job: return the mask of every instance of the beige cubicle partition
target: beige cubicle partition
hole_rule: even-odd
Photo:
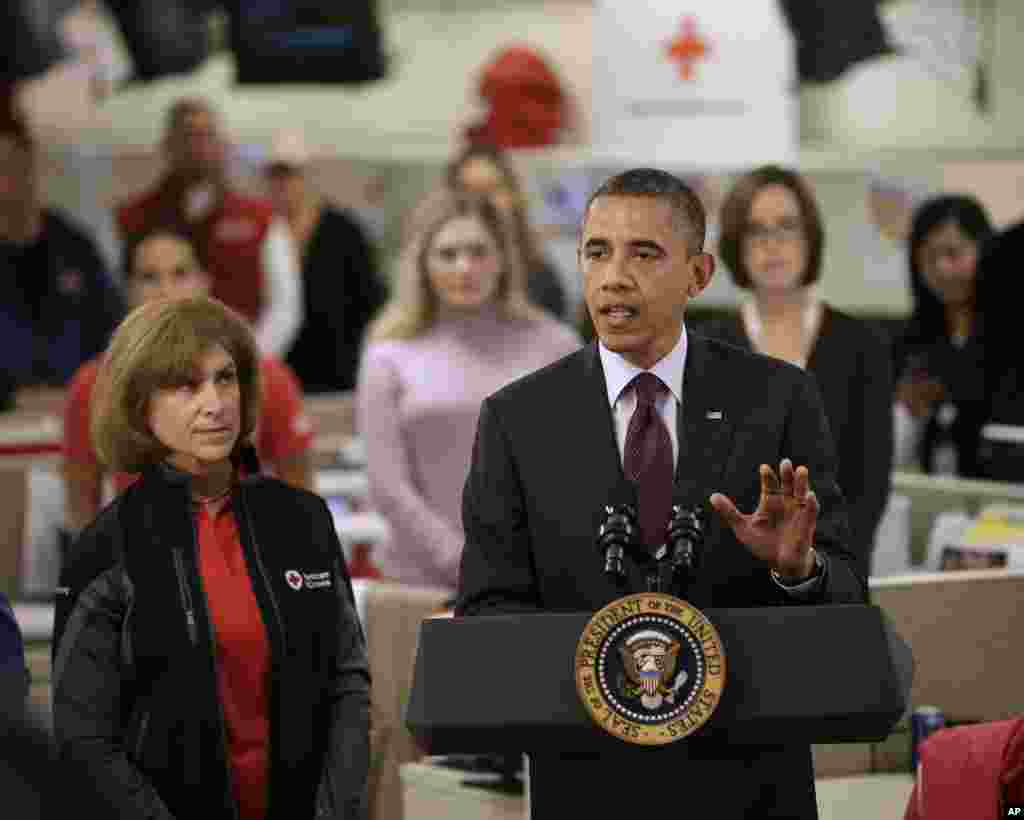
[[[317,467],[326,467],[335,464],[339,455],[353,439],[355,435],[355,406],[353,393],[349,392],[305,396],[304,402],[305,410],[316,432],[314,447],[314,462]]]
[[[920,574],[871,579],[871,600],[885,611],[902,637],[910,644],[915,663],[912,706],[938,706],[952,722],[992,721],[1024,715],[1024,688],[1021,684],[1024,654],[1024,572],[1003,570],[971,570]]]
[[[404,709],[411,688],[419,630],[423,620],[437,614],[450,597],[451,591],[434,588],[422,588],[386,582],[369,582],[365,588],[365,628],[371,675],[372,762],[369,787],[369,820],[416,820],[405,813],[404,796],[400,773],[401,765],[422,758],[422,752],[404,724]]]
[[[26,532],[29,484],[28,479],[29,471],[38,466],[56,466],[59,461],[58,451],[61,439],[60,409],[63,399],[61,392],[48,390],[27,395],[24,402],[18,409],[0,414],[0,590],[13,597],[18,594],[22,556]]]

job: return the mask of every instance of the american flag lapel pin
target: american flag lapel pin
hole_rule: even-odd
[[[706,419],[710,421],[721,421],[723,418],[723,412],[720,410],[711,410],[706,413]]]

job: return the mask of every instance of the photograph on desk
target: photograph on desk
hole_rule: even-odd
[[[944,546],[941,555],[940,569],[944,571],[968,569],[1018,569],[1024,567],[1024,505],[990,504],[983,508],[975,518],[964,529],[956,543]]]
[[[1008,559],[1006,551],[995,549],[976,549],[949,547],[944,547],[942,554],[940,567],[941,571],[980,569],[1006,568]]]

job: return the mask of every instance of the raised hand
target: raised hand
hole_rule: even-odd
[[[778,476],[767,463],[760,466],[761,494],[757,509],[751,514],[741,513],[730,498],[720,493],[714,493],[710,498],[711,505],[731,528],[737,539],[749,549],[753,555],[769,564],[783,579],[796,580],[810,577],[815,566],[813,542],[819,508],[816,495],[810,490],[808,469],[804,466],[795,468],[788,458],[780,463]]]

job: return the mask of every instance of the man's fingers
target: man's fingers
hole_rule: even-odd
[[[812,545],[816,529],[816,525],[819,509],[816,494],[812,491],[807,494],[806,504],[800,508],[798,515],[798,543]]]
[[[805,466],[800,466],[794,471],[793,488],[793,495],[799,503],[805,502],[809,492],[809,472]]]
[[[759,469],[761,481],[761,487],[762,495],[782,495],[782,484],[770,466],[766,464],[762,464]]]
[[[787,458],[780,461],[779,473],[782,491],[785,496],[792,496],[794,493],[794,471],[792,461]]]

